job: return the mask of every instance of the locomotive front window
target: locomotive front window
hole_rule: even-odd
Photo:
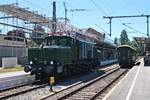
[[[47,45],[50,46],[66,46],[64,47],[68,46],[66,47],[70,46],[70,42],[69,39],[65,38],[55,38],[47,40]]]
[[[56,40],[51,40],[53,41],[49,42],[49,45],[57,45],[58,44]]]
[[[67,39],[60,39],[58,42],[60,46],[69,46],[69,44]]]

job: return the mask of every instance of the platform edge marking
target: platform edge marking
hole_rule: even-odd
[[[129,91],[125,100],[129,100],[134,86],[135,84],[135,82],[139,73],[140,69],[142,64],[140,64],[137,72],[136,73],[136,74],[133,81]]]

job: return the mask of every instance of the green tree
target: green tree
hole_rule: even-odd
[[[135,40],[131,41],[130,45],[139,53],[141,50],[136,40],[134,39]]]
[[[118,39],[119,38],[115,37],[114,42],[114,44],[118,45]]]
[[[120,37],[120,44],[122,45],[126,45],[130,43],[130,41],[127,34],[126,30],[122,30]]]

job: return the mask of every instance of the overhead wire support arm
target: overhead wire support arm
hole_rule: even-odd
[[[136,17],[145,17],[150,16],[150,15],[146,15],[142,14],[143,15],[135,15],[123,16],[103,16],[103,18],[123,18]]]
[[[89,9],[70,9],[71,12],[78,11],[85,11]]]
[[[109,25],[110,23],[110,36],[111,34],[111,26],[112,28],[111,24],[113,24],[111,22],[113,18],[128,18],[141,17],[146,17],[147,21],[146,23],[147,25],[147,35],[149,38],[149,19],[150,15],[146,15],[142,14],[143,15],[136,15],[122,16],[103,16],[104,20],[106,18],[110,20]]]

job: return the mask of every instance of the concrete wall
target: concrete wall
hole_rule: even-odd
[[[3,69],[5,67],[13,67],[17,65],[17,57],[4,57],[6,58],[2,58],[2,65]]]

